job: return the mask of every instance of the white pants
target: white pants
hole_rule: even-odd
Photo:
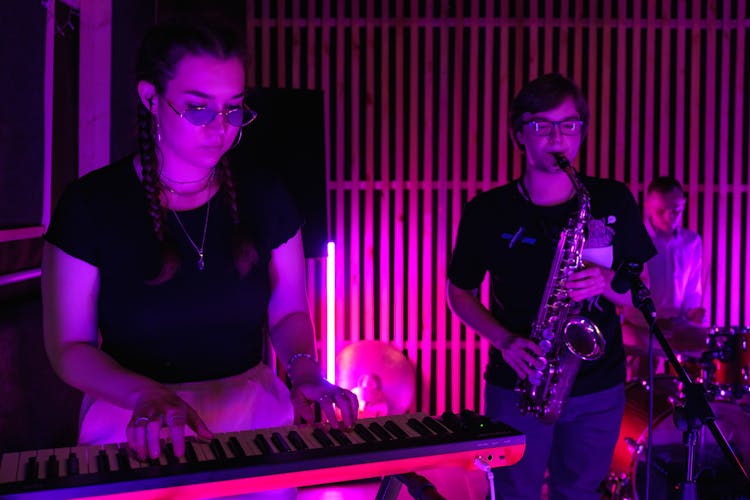
[[[261,363],[242,374],[221,379],[167,385],[198,413],[212,432],[219,433],[291,425],[294,419],[294,412],[288,389],[269,367]],[[82,404],[80,419],[79,445],[91,445],[127,442],[126,427],[132,417],[132,412],[85,394]],[[296,498],[296,490],[285,489],[230,498],[279,499]],[[186,435],[193,435],[192,430],[186,428]]]

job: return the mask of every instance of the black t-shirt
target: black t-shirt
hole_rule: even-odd
[[[518,180],[508,184],[479,194],[467,204],[462,216],[448,272],[449,281],[460,288],[471,290],[479,287],[486,273],[490,273],[491,314],[508,330],[528,337],[533,322],[537,317],[561,231],[578,208],[577,197],[561,205],[546,207],[534,205],[520,194]],[[591,194],[591,216],[583,258],[608,268],[621,261],[645,262],[656,253],[643,224],[636,202],[625,185],[615,181],[584,177],[582,181]],[[623,344],[619,321],[614,305],[602,296],[584,301],[582,314],[595,322],[604,335],[607,345],[604,356],[595,361],[583,361],[570,395],[576,396],[606,389],[624,381],[625,376]],[[488,382],[502,387],[513,388],[517,381],[517,375],[503,359],[499,351],[492,347],[485,378]]]
[[[47,241],[73,256],[97,267],[100,274],[100,290],[98,300],[98,318],[103,350],[126,368],[165,383],[214,379],[241,373],[260,362],[270,289],[268,274],[270,252],[295,234],[301,224],[300,216],[286,191],[276,179],[262,174],[246,174],[236,187],[240,217],[258,252],[258,263],[244,279],[234,267],[231,246],[232,221],[230,207],[223,192],[219,192],[211,199],[205,246],[205,270],[198,270],[198,256],[171,212],[167,213],[166,223],[180,253],[181,267],[172,279],[158,286],[145,283],[157,274],[161,262],[158,243],[154,235],[143,188],[134,170],[131,156],[104,168],[92,172],[71,184],[59,202],[45,237]],[[200,244],[206,219],[207,205],[178,213],[193,242]]]

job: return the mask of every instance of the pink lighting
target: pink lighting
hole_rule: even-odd
[[[335,325],[335,246],[334,242],[327,242],[327,248],[326,271],[326,372],[326,378],[330,383],[335,383],[335,356],[336,358],[335,337],[336,334]]]

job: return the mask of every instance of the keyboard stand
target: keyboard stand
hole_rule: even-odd
[[[376,496],[376,500],[396,500],[402,485],[406,485],[410,494],[414,499],[421,500],[445,500],[432,483],[424,477],[415,473],[405,473],[401,474],[385,476],[382,481]]]

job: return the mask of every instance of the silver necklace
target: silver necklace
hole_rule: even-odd
[[[214,170],[212,169],[207,175],[200,179],[187,181],[180,181],[174,180],[161,173],[160,174],[160,183],[168,192],[180,196],[191,196],[202,192],[211,186],[214,175]],[[194,184],[205,181],[203,185],[200,188],[188,191],[178,191],[171,185],[183,185]]]
[[[215,170],[211,169],[205,176],[198,179],[192,180],[181,181],[175,180],[169,177],[162,173],[159,174],[161,178],[173,184],[195,184],[203,181],[213,176]]]
[[[206,215],[204,225],[202,238],[200,247],[196,244],[187,231],[183,223],[177,213],[174,209],[170,209],[186,237],[191,245],[195,250],[199,257],[197,264],[198,269],[201,271],[205,269],[204,253],[210,209],[211,198],[209,199],[207,204]]]
[[[165,183],[161,182],[162,186],[170,193],[177,196],[193,196],[198,194],[208,189],[211,185],[211,178],[200,188],[192,191],[178,191],[173,188]]]

